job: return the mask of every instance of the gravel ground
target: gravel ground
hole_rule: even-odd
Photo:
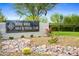
[[[50,45],[48,42],[49,39],[52,39],[49,37],[41,37],[37,38],[39,37],[35,38],[31,38],[25,39],[27,38],[21,38],[14,40],[5,40],[1,42],[0,40],[1,44],[0,45],[2,49],[0,49],[0,55],[5,56],[23,56],[22,52],[21,51],[22,49],[26,47],[30,47],[32,51],[32,54],[29,56],[37,56],[35,55],[40,56],[79,56],[79,47],[78,49],[79,45],[79,37],[65,37],[61,36],[63,37],[60,36],[57,44]]]

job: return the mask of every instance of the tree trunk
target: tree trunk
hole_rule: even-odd
[[[74,24],[73,28],[73,32],[75,32],[75,30],[76,26]]]

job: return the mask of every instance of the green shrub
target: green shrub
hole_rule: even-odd
[[[32,38],[35,36],[31,35],[29,36]]]
[[[15,38],[13,37],[9,37],[10,40],[11,38],[11,40]]]
[[[42,36],[37,36],[40,37]]]
[[[50,44],[57,43],[58,39],[57,37],[53,37],[49,40],[48,41]]]
[[[23,36],[22,34],[21,38],[25,38],[24,34]]]
[[[31,49],[27,47],[28,48],[24,48],[23,47],[22,52],[24,55],[28,55],[31,54]]]
[[[0,39],[4,38],[3,37],[1,31],[0,34]]]

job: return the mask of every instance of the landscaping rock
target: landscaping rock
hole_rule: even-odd
[[[43,46],[33,47],[34,52],[33,50],[33,52],[40,53],[45,53],[50,55],[59,56],[78,56],[79,54],[79,48],[75,47],[68,46],[66,47],[58,45],[53,46],[49,46],[41,45]]]
[[[22,38],[23,39],[12,40],[8,40],[4,41],[0,44],[2,44],[2,51],[9,52],[7,53],[12,52],[17,52],[15,51],[19,52],[24,48],[30,45],[30,39],[26,39]]]
[[[43,46],[33,47],[34,52],[39,52],[37,53],[43,52],[41,53],[45,52],[47,48],[46,49],[46,45],[41,45]]]
[[[68,46],[54,45],[48,45],[48,46],[44,44],[44,45],[35,46],[34,44],[34,46],[30,46],[31,44],[31,40],[30,39],[20,38],[22,39],[12,40],[8,40],[4,41],[0,44],[2,44],[2,48],[1,52],[2,50],[1,54],[6,55],[12,55],[14,54],[12,53],[17,54],[17,51],[19,55],[23,55],[21,51],[22,51],[22,49],[27,47],[31,47],[31,49],[33,53],[38,53],[46,55],[44,54],[48,55],[55,56],[79,56],[79,48],[75,47]],[[20,53],[22,54],[19,54]]]

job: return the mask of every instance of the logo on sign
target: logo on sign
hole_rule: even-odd
[[[16,32],[28,32],[39,31],[39,22],[37,21],[7,21],[6,24],[6,31],[7,33]]]

